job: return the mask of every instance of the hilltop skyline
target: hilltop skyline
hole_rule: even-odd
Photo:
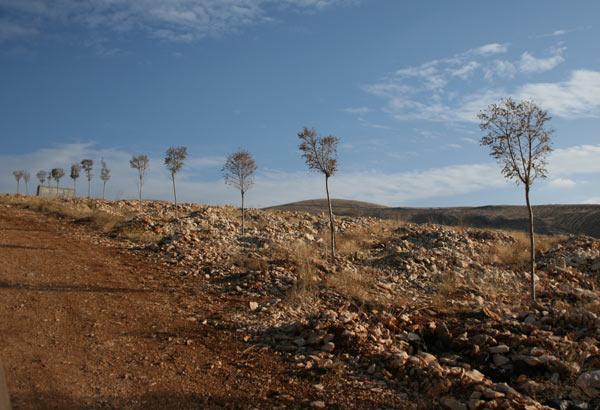
[[[298,152],[296,134],[304,125],[340,137],[340,172],[331,181],[332,196],[398,206],[442,206],[522,203],[522,191],[502,179],[497,165],[477,143],[482,134],[477,128],[476,113],[501,97],[532,98],[553,116],[555,150],[550,159],[550,178],[535,188],[534,203],[600,203],[600,87],[599,4],[592,1],[569,4],[534,1],[529,3],[505,2],[503,7],[466,1],[458,5],[437,1],[408,5],[393,1],[339,0],[268,1],[148,0],[136,3],[91,1],[89,9],[74,1],[10,0],[0,3],[0,77],[2,82],[0,134],[4,143],[0,157],[0,191],[15,191],[12,170],[27,169],[31,174],[90,158],[96,160],[92,193],[100,193],[99,162],[104,157],[113,175],[107,187],[108,198],[135,198],[135,173],[128,167],[131,154],[146,154],[151,158],[145,197],[170,200],[170,179],[161,159],[169,145],[187,145],[190,157],[179,178],[178,195],[184,202],[237,203],[237,193],[223,184],[220,170],[227,154],[244,147],[255,156],[259,168],[254,189],[247,196],[250,206],[265,206],[323,196],[321,177],[308,172]]]

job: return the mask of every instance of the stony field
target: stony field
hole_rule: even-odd
[[[250,380],[273,363],[280,370],[260,389],[247,391],[248,400],[201,401],[200,397],[179,403],[179,407],[290,408],[596,409],[600,404],[600,241],[584,236],[540,236],[538,243],[538,303],[533,307],[528,303],[527,238],[519,232],[422,225],[364,217],[337,217],[339,254],[336,260],[329,259],[327,215],[280,211],[249,210],[247,234],[240,236],[239,212],[236,208],[152,202],[81,200],[50,201],[9,196],[1,197],[2,211],[16,217],[58,219],[62,227],[90,240],[92,245],[118,251],[151,265],[159,272],[143,274],[157,292],[163,279],[177,295],[161,308],[172,311],[172,320],[185,320],[188,330],[153,331],[152,337],[180,347],[190,357],[198,352],[184,349],[203,343],[218,353],[219,344],[233,342],[232,364],[213,381],[235,388],[235,379],[243,367],[241,380]],[[123,375],[104,383],[101,390],[80,390],[86,407],[102,407],[96,400],[100,397],[106,407],[135,407],[146,402],[119,399],[120,384],[129,384],[138,377],[125,360],[119,361]],[[19,354],[5,349],[0,351],[9,378]],[[185,389],[199,394],[214,394],[191,382]],[[183,366],[189,377],[201,371],[196,366]],[[26,391],[28,383],[24,380],[12,390]],[[1,278],[3,283],[18,280],[17,273],[10,271],[11,279]],[[125,358],[134,353],[122,347],[119,354]],[[105,368],[85,377],[102,377]],[[135,391],[140,396],[152,380]],[[210,333],[210,340],[194,335]],[[124,319],[122,326],[136,325]],[[163,359],[166,368],[175,364]],[[26,399],[17,402],[27,409]],[[268,364],[259,366],[251,358]],[[3,321],[11,319],[5,311]]]

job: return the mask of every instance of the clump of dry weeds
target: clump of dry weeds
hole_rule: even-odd
[[[378,270],[369,268],[356,271],[341,270],[330,275],[326,281],[326,286],[336,291],[342,295],[357,302],[362,305],[373,305],[386,304],[390,301],[386,301],[381,292],[377,287],[378,277],[381,273]]]
[[[313,303],[317,295],[319,283],[321,282],[320,272],[318,270],[315,256],[320,255],[313,245],[299,241],[290,246],[289,253],[289,260],[293,263],[296,281],[288,293],[288,298],[292,304],[308,304]]]
[[[507,266],[513,269],[520,270],[527,269],[529,261],[530,246],[528,233],[515,231],[509,234],[515,239],[512,243],[501,243],[490,246],[489,253],[485,256],[484,261],[489,264],[495,264]],[[565,240],[565,236],[561,235],[536,235],[536,252],[538,256],[548,251]]]

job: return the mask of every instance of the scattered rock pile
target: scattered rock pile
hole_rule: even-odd
[[[495,256],[495,249],[521,246],[509,232],[397,223],[370,218],[339,218],[340,257],[332,262],[327,255],[327,220],[325,215],[249,210],[247,235],[239,237],[239,214],[235,208],[191,205],[174,206],[157,202],[92,202],[95,209],[124,217],[112,233],[125,239],[130,231],[152,234],[153,241],[131,241],[132,248],[152,254],[175,274],[189,277],[190,282],[207,292],[239,298],[239,309],[219,318],[237,331],[250,346],[266,347],[288,359],[296,371],[322,385],[334,375],[341,382],[365,383],[382,394],[397,394],[418,408],[475,409],[594,409],[600,404],[600,241],[585,237],[569,237],[539,256],[539,302],[531,308],[526,297],[528,274],[519,266],[504,263]]]

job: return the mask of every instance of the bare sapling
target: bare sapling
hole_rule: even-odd
[[[226,162],[222,170],[224,175],[225,183],[239,189],[241,196],[241,235],[244,236],[245,222],[245,194],[252,186],[254,182],[254,174],[257,168],[256,162],[248,151],[240,150],[231,154],[227,157]]]
[[[530,293],[532,303],[536,302],[536,293],[535,274],[536,270],[534,220],[533,210],[530,199],[531,187],[537,178],[547,178],[547,156],[552,151],[551,142],[552,129],[547,128],[547,124],[551,117],[543,110],[533,102],[525,100],[517,102],[509,98],[489,106],[478,115],[480,122],[480,129],[487,133],[481,140],[481,145],[489,147],[491,156],[497,160],[502,167],[502,175],[506,178],[524,186],[526,204],[528,212],[529,249]]]
[[[314,170],[323,174],[325,178],[325,184],[330,226],[331,250],[331,255],[335,260],[336,254],[336,230],[329,189],[329,178],[333,176],[337,169],[337,146],[339,138],[331,135],[323,137],[319,136],[314,129],[305,128],[297,135],[301,142],[299,148],[306,163],[310,170]]]

